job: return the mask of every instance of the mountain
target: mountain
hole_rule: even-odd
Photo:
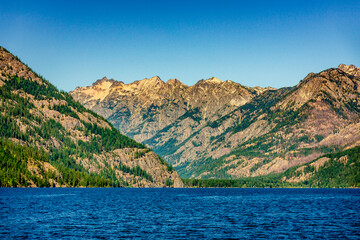
[[[88,87],[79,87],[69,93],[83,105],[108,119],[123,133],[149,146],[177,169],[182,177],[193,178],[232,178],[251,177],[283,172],[292,167],[307,163],[322,155],[348,149],[360,145],[360,70],[354,66],[341,64],[338,68],[333,68],[317,73],[309,73],[297,86],[279,89],[254,87],[250,88],[228,80],[222,81],[216,78],[201,80],[192,86],[187,86],[176,79],[172,79],[165,83],[158,77],[133,82],[129,84],[104,78]]]
[[[78,88],[70,93],[74,98],[82,103],[86,108],[91,109],[108,119],[122,132],[138,141],[143,142],[152,138],[161,130],[167,127],[186,114],[192,115],[194,119],[205,123],[216,112],[226,105],[221,114],[229,112],[235,108],[242,105],[264,90],[260,88],[251,89],[230,81],[223,82],[216,78],[200,81],[194,86],[187,86],[176,79],[172,79],[165,83],[159,77],[155,77],[138,81],[128,84],[110,79],[104,78],[95,82],[92,86]],[[199,123],[187,121],[183,123],[194,127]]]
[[[194,172],[198,175],[210,177],[218,175],[236,177],[256,176],[282,172],[291,167],[308,162],[324,154],[329,153],[359,145],[360,136],[359,121],[360,114],[359,97],[359,77],[346,71],[348,67],[341,65],[336,69],[329,69],[317,74],[310,74],[295,87],[273,91],[269,91],[224,117],[208,126],[217,129],[230,121],[230,127],[223,131],[213,139],[211,147],[215,149],[215,155],[221,148],[225,149],[229,143],[228,154],[207,158],[208,163],[198,167]]]
[[[214,121],[248,102],[254,97],[272,88],[249,88],[231,81],[222,81],[214,77],[206,80],[201,80],[193,86],[188,86],[175,79],[171,79],[165,83],[158,76],[133,82],[129,84],[105,78],[97,81],[90,87],[80,87],[69,93],[87,108],[107,118],[117,128],[126,135],[150,146],[168,161],[178,165],[177,158],[170,155],[177,154],[177,146],[186,140],[200,129],[207,125],[209,121]],[[198,156],[191,151],[181,157],[189,160]]]
[[[106,120],[95,113],[85,108],[68,94],[58,90],[51,84],[24,64],[4,48],[0,47],[0,157],[0,186],[4,187],[35,186],[92,186],[169,187],[179,187],[184,186],[177,172],[156,154],[145,146],[123,135]]]
[[[281,173],[271,174],[264,176],[250,177],[230,180],[218,179],[184,179],[185,186],[188,187],[268,187],[288,187],[337,188],[345,188],[360,187],[360,146],[335,153],[324,155],[308,163],[293,167]]]

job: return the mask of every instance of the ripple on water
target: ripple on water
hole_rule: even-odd
[[[358,239],[360,235],[360,211],[359,207],[360,199],[360,191],[356,189],[0,189],[0,238],[36,238],[57,239],[61,238],[100,239],[136,238],[149,239],[234,239],[245,238],[268,239],[289,238],[293,239],[314,238],[324,238],[329,239],[343,238]]]

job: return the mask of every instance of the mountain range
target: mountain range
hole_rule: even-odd
[[[182,187],[183,183],[176,171],[160,157],[144,145],[137,142],[123,135],[105,119],[92,111],[85,108],[71,97],[68,93],[58,90],[48,81],[33,71],[26,65],[4,48],[0,46],[0,187],[18,187],[22,186],[33,187],[139,187]]]
[[[127,84],[104,77],[88,87],[79,87],[69,93],[59,91],[48,81],[34,71],[4,48],[0,48],[0,187],[204,187],[360,187],[360,70],[352,65],[342,65],[316,73],[309,73],[297,86],[278,89],[273,88],[247,87],[229,80],[223,81],[216,78],[201,80],[192,86],[188,86],[175,79],[164,82],[157,76]]]
[[[165,82],[156,76],[128,84],[104,77],[87,87],[78,87],[69,94],[86,107],[107,119],[125,135],[146,145],[175,167],[183,178],[214,178],[233,179],[282,173],[293,167],[304,165],[321,158],[323,155],[352,149],[360,144],[360,70],[352,65],[341,64],[336,68],[331,68],[318,73],[310,73],[294,87],[276,88],[247,87],[229,80],[224,81],[214,78],[198,81],[194,86],[187,86],[175,78]]]

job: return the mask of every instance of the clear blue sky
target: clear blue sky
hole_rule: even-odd
[[[353,64],[360,68],[360,1],[343,0],[311,1],[302,0],[272,1],[194,1],[159,1],[155,0],[141,1],[60,1],[0,0],[0,44],[19,57],[31,67],[59,88],[68,91],[78,86],[86,86],[104,76],[129,83],[133,81],[158,75],[165,81],[171,78],[177,78],[186,84],[191,85],[201,79],[215,76],[223,80],[229,79],[247,86],[272,86],[276,88],[295,85],[310,72],[318,72],[331,67],[337,67],[339,63]]]

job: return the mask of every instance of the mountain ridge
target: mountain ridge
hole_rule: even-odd
[[[271,88],[246,87],[228,80],[222,81],[215,78],[208,80],[201,80],[192,86],[180,87],[175,89],[167,88],[166,84],[161,88],[152,88],[147,91],[133,95],[121,90],[110,94],[100,102],[91,101],[91,95],[77,89],[69,93],[86,107],[92,109],[107,118],[122,132],[151,147],[179,170],[183,177],[200,178],[233,178],[264,175],[284,171],[288,168],[308,162],[321,155],[358,145],[360,140],[359,123],[360,114],[359,69],[352,65],[340,64],[338,68],[331,68],[318,73],[310,73],[294,87],[277,89]]]
[[[134,134],[128,134],[137,140],[142,141],[153,136],[154,132],[169,125],[168,123],[179,117],[187,111],[199,107],[211,108],[212,111],[216,111],[220,107],[233,95],[241,92],[243,94],[231,99],[230,105],[235,106],[241,105],[248,101],[251,96],[263,91],[260,87],[252,90],[239,84],[229,81],[222,82],[210,80],[201,80],[192,86],[188,86],[182,83],[178,80],[169,80],[166,84],[157,77],[145,79],[128,84],[111,87],[103,91],[96,91],[91,86],[87,87],[78,88],[69,93],[88,108],[100,112],[99,106],[102,102],[109,103],[108,108],[100,113],[103,116],[113,118],[125,116],[132,115],[143,115],[143,119],[139,120],[138,118],[126,121],[122,124],[127,125],[132,123],[149,125],[150,128],[155,128],[154,130],[150,130],[147,137],[137,138],[136,129]],[[151,118],[152,112],[156,109],[160,109],[164,112],[159,118],[160,123],[157,127],[150,123],[155,120]],[[157,85],[153,85],[144,87],[144,83],[148,82],[155,79]],[[145,105],[150,109],[143,113],[138,112]],[[115,105],[127,102],[135,102],[135,105],[127,104],[117,106]],[[127,131],[119,125],[116,127],[125,133],[129,131]],[[123,110],[116,112],[112,111],[113,108],[120,108]],[[214,84],[219,87],[214,91]],[[172,108],[164,107],[170,104]],[[127,99],[128,95],[132,99]]]

